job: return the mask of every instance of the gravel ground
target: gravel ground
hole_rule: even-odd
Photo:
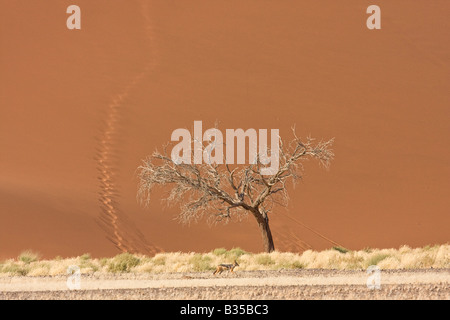
[[[367,274],[363,271],[309,270],[251,271],[214,276],[209,273],[126,274],[94,274],[81,276],[81,290],[68,290],[66,283],[67,277],[0,277],[0,299],[253,299],[417,299],[450,299],[450,269],[435,270],[428,269],[426,270],[390,270],[381,272],[381,289],[370,290],[366,285]]]

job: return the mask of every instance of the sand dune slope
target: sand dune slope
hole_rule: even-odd
[[[75,256],[88,252],[95,256],[108,256],[127,251],[150,254],[159,251],[206,251],[216,247],[238,246],[250,251],[261,251],[260,237],[254,220],[211,228],[204,224],[182,227],[172,220],[178,208],[167,208],[158,201],[162,194],[156,192],[150,208],[142,208],[136,200],[136,169],[144,158],[168,141],[173,130],[192,127],[194,120],[202,120],[206,129],[218,121],[221,128],[278,128],[283,136],[289,136],[290,128],[295,123],[299,136],[336,137],[335,151],[336,158],[329,172],[312,162],[306,163],[304,182],[291,191],[291,202],[288,208],[275,210],[271,218],[276,247],[281,250],[325,249],[333,245],[328,238],[349,248],[415,246],[448,242],[450,173],[449,124],[449,39],[448,1],[417,1],[407,5],[402,2],[381,1],[377,3],[382,9],[382,30],[366,29],[366,4],[329,1],[273,2],[249,1],[186,1],[174,3],[159,1],[78,1],[82,14],[82,30],[68,30],[65,24],[67,3],[59,1],[0,1],[0,259],[14,257],[24,248],[39,251],[46,257]]]

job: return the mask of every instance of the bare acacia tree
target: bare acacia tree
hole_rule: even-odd
[[[170,190],[165,200],[170,205],[178,204],[181,210],[177,218],[179,222],[185,224],[205,218],[211,223],[227,222],[233,219],[240,220],[249,214],[255,218],[261,233],[265,252],[271,252],[275,250],[274,244],[270,228],[268,215],[276,204],[286,206],[288,202],[287,182],[291,180],[294,184],[297,180],[301,179],[303,170],[302,159],[314,158],[327,168],[334,156],[332,149],[333,140],[316,142],[311,137],[303,140],[297,137],[293,128],[293,139],[287,144],[279,137],[279,166],[277,171],[270,175],[262,175],[261,170],[264,166],[257,156],[255,163],[243,166],[212,163],[193,164],[177,163],[166,153],[167,145],[162,153],[156,150],[151,157],[147,158],[138,169],[139,184],[138,197],[142,203],[147,204],[150,200],[150,193],[154,186],[169,186]]]

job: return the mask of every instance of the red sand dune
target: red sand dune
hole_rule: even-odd
[[[335,137],[335,160],[328,172],[312,162],[307,163],[303,182],[290,192],[291,202],[287,209],[279,208],[270,216],[276,245],[279,250],[325,249],[333,245],[302,224],[349,248],[415,246],[448,241],[450,164],[449,85],[450,23],[447,16],[449,1],[376,1],[382,12],[382,30],[366,29],[368,2],[304,1],[76,1],[82,12],[82,30],[67,30],[66,23],[68,1],[0,1],[0,258],[14,257],[24,249],[34,249],[48,257],[77,255],[88,252],[95,256],[108,256],[124,251],[151,253],[158,251],[200,251],[237,246],[253,251],[262,250],[259,232],[254,220],[210,228],[205,223],[183,227],[172,220],[178,210],[165,208],[159,201],[157,192],[149,209],[143,208],[136,201],[136,169],[147,155],[170,139],[171,132],[177,128],[191,128],[194,120],[202,120],[207,129],[218,119],[221,128],[280,128],[282,136],[289,137],[291,125],[296,124],[299,136]]]

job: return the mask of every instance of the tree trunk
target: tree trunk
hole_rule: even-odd
[[[275,250],[275,249],[271,232],[269,225],[269,222],[267,217],[265,218],[258,219],[258,225],[260,229],[263,242],[264,250],[269,253]]]

